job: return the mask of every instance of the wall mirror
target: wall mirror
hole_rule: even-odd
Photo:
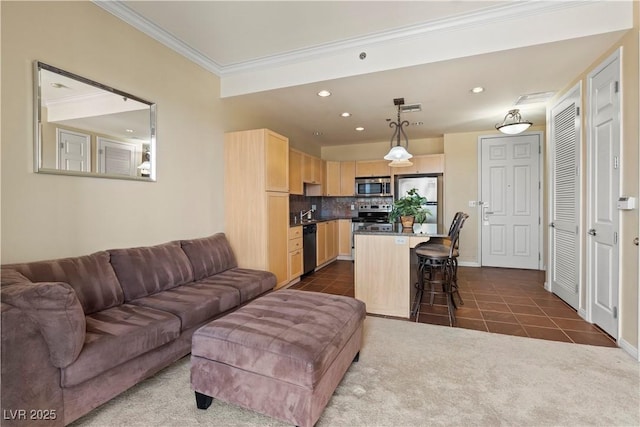
[[[135,96],[49,65],[36,61],[34,65],[34,93],[35,143],[34,152],[35,172],[148,181],[156,181],[156,108],[155,104]]]

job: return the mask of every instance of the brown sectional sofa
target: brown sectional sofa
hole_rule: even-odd
[[[171,242],[156,246],[102,251],[86,256],[3,266],[0,309],[2,326],[1,400],[4,425],[66,425],[189,353],[193,332],[201,326],[272,290],[277,282],[275,276],[269,272],[238,268],[234,254],[224,234],[219,233],[207,238]]]

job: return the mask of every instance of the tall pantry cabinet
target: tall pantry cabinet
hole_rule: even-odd
[[[287,138],[267,129],[252,130],[226,133],[224,149],[225,153],[225,207],[226,235],[233,249],[240,267],[267,270],[276,275],[278,288],[288,282],[289,195],[289,142]]]

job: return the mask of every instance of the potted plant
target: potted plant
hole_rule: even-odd
[[[431,213],[423,207],[427,203],[427,199],[419,194],[415,188],[407,191],[407,195],[397,199],[394,204],[389,216],[390,221],[393,222],[400,218],[403,228],[412,228],[417,216],[421,223],[426,220],[426,216]]]

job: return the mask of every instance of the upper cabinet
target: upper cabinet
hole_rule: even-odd
[[[303,153],[303,165],[302,174],[304,183],[315,184],[322,184],[322,159]]]
[[[304,186],[302,176],[303,158],[303,154],[295,150],[289,149],[289,182],[290,194],[300,195],[304,195]]]
[[[444,154],[432,154],[430,155],[417,155],[410,159],[413,164],[412,166],[399,168],[393,168],[394,175],[407,174],[416,174],[439,173],[444,173]]]
[[[324,186],[323,196],[354,196],[355,188],[355,161],[346,161],[342,162],[336,161],[325,161]]]
[[[391,172],[389,165],[389,161],[385,160],[377,160],[373,161],[355,161],[355,177],[369,177],[386,176],[390,176]]]
[[[266,191],[283,192],[289,192],[289,143],[287,138],[272,131],[265,129],[264,142],[265,140],[265,163]]]

